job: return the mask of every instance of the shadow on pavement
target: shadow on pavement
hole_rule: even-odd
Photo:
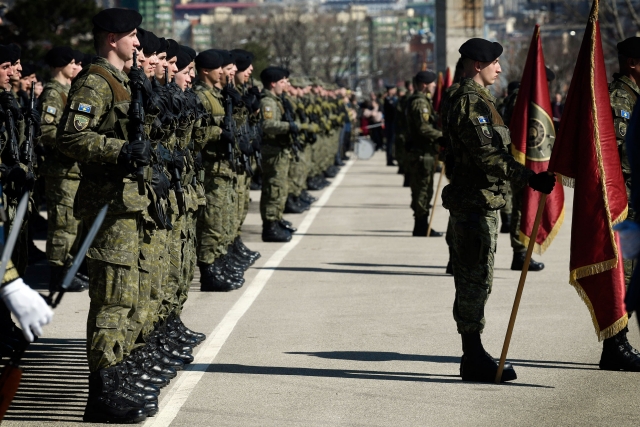
[[[386,267],[417,268],[432,268],[445,269],[447,266],[418,265],[394,264],[387,264],[365,263],[326,263],[329,265],[345,266],[362,267]]]
[[[437,277],[450,276],[446,274],[436,274],[412,272],[399,272],[395,271],[373,270],[338,269],[321,268],[311,267],[260,267],[256,269],[262,270],[266,269],[278,271],[292,271],[307,272],[330,273],[357,274],[383,275],[406,276],[430,276]]]
[[[405,354],[393,352],[353,351],[332,351],[330,352],[288,352],[284,354],[308,355],[321,358],[330,359],[361,361],[413,361],[439,363],[447,363],[460,364],[460,356],[419,355],[413,354]],[[514,359],[508,358],[509,362],[525,367],[561,369],[599,370],[597,364],[573,362]]]
[[[464,383],[460,380],[458,375],[449,375],[408,372],[378,371],[348,370],[350,369],[325,369],[290,367],[253,366],[234,364],[198,364],[189,368],[192,370],[203,370],[207,372],[212,372],[236,374],[270,375],[287,376],[299,376],[354,379],[362,379],[417,382],[458,384],[462,385],[470,383]],[[554,388],[554,387],[533,384],[515,383],[506,383],[502,385],[517,387]]]
[[[81,422],[87,397],[88,385],[88,367],[86,359],[86,341],[82,339],[50,339],[44,338],[29,346],[22,360],[21,366],[23,371],[22,380],[15,397],[4,419],[14,421],[42,422],[47,421]]]

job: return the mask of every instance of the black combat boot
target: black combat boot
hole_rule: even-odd
[[[138,373],[136,378],[147,383],[155,386],[159,388],[165,387],[169,382],[169,378],[158,374],[152,370],[150,364],[145,364],[141,361],[128,356],[124,361],[126,365],[129,372]]]
[[[500,233],[505,234],[506,234],[510,233],[511,221],[511,215],[500,211],[501,223]]]
[[[169,317],[167,321],[167,325],[172,328],[180,330],[188,336],[196,340],[197,344],[201,343],[206,339],[206,335],[202,333],[195,332],[186,327],[182,321],[179,315],[172,313]]]
[[[302,190],[300,197],[304,202],[311,204],[315,203],[318,200],[309,193],[305,190]]]
[[[328,178],[334,178],[340,170],[335,167],[336,166],[331,166],[324,171],[324,176]]]
[[[295,197],[291,194],[288,196],[285,204],[284,213],[297,214],[302,213],[306,210],[305,205],[300,204]]]
[[[243,254],[250,260],[250,264],[252,265],[258,259],[262,256],[259,252],[250,250],[243,242],[240,236],[239,236],[234,240],[234,244],[238,252]]]
[[[330,185],[332,183],[326,179],[324,175],[325,174],[320,174],[316,176],[319,183],[320,183],[322,189]]]
[[[520,252],[516,253],[514,252],[511,266],[511,270],[518,271],[522,271],[526,254],[525,252]],[[531,258],[529,266],[528,271],[539,271],[543,270],[545,266],[544,263],[535,261]]]
[[[267,221],[263,223],[262,240],[265,242],[289,242],[292,237],[290,231],[280,226],[277,221]]]
[[[309,177],[307,180],[307,187],[312,191],[317,191],[322,189],[322,187],[319,183],[318,180],[315,179],[315,177]]]
[[[498,367],[498,362],[491,357],[484,349],[481,340],[479,332],[468,334],[461,334],[462,339],[463,353],[460,368],[460,374],[463,381],[484,382],[494,382]],[[503,382],[515,380],[517,376],[513,367],[510,363],[505,363],[501,381]]]
[[[126,392],[123,387],[124,379],[120,375],[116,367],[109,367],[93,373],[89,375],[89,394],[82,421],[96,423],[139,423],[143,421],[147,418],[147,413],[144,400],[136,397],[131,393]]]
[[[217,268],[216,268],[215,264],[199,264],[200,271],[201,275],[200,280],[202,292],[226,292],[237,289],[242,286],[243,282],[242,283],[228,276]],[[219,258],[217,261],[222,259]]]
[[[611,338],[605,339],[603,343],[603,348],[599,365],[601,370],[640,372],[640,352],[631,346],[626,335],[629,329],[625,328]]]
[[[425,214],[425,216],[419,217],[415,217],[414,220],[414,227],[412,235],[418,237],[426,237],[428,226],[428,218]]]
[[[291,222],[284,219],[280,219],[282,220],[278,221],[279,226],[287,230],[291,233],[295,233],[297,231],[297,227],[296,229]]]
[[[162,377],[168,381],[176,377],[177,371],[170,365],[162,363],[163,361],[158,358],[158,355],[154,355],[149,344],[148,344],[143,347],[130,354],[126,359],[132,361],[139,368],[148,372],[149,374]]]

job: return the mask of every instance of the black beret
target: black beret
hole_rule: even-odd
[[[385,85],[385,88],[388,90],[396,88],[396,85],[392,85],[394,84],[390,85]]]
[[[233,55],[228,50],[216,49],[215,50],[221,58],[222,60],[222,67],[224,67],[230,64],[234,63],[235,59]]]
[[[507,88],[508,94],[510,94],[521,86],[519,81],[513,81],[509,83]]]
[[[281,69],[283,73],[285,78],[289,78],[290,76],[290,70],[281,67]]]
[[[44,59],[47,65],[48,65],[52,68],[64,67],[70,63],[75,59],[74,50],[67,46],[61,46],[57,47],[54,47],[47,52]]]
[[[181,49],[180,49],[177,55],[177,61],[176,66],[177,64],[178,71],[180,71],[187,67],[192,61],[191,56],[185,51]]]
[[[253,59],[253,54],[245,50],[239,49],[235,49],[230,52],[234,55],[235,63],[237,67],[239,72],[242,72],[249,68],[252,63]]]
[[[83,62],[83,61],[85,57],[85,53],[81,51],[77,50],[73,50],[73,56],[76,64],[84,63]]]
[[[4,45],[0,45],[0,64],[2,64],[8,62],[13,62],[14,53],[13,52],[9,47]]]
[[[137,28],[137,34],[136,34],[139,44],[137,48],[138,52],[139,51],[143,50],[143,46],[145,45],[146,37],[146,32],[145,30],[141,28]]]
[[[619,54],[629,58],[640,58],[640,37],[630,37],[621,42],[617,43],[617,49]]]
[[[169,45],[166,39],[164,37],[158,39],[159,41],[159,46],[156,52],[157,53],[159,54],[167,51]]]
[[[498,43],[479,38],[473,38],[468,40],[459,48],[459,52],[463,57],[482,62],[491,62],[498,58],[503,53],[503,47]]]
[[[21,50],[20,46],[14,43],[12,43],[7,46],[11,50],[12,54],[11,62],[13,63],[17,62],[20,58],[21,54]]]
[[[154,53],[157,53],[161,46],[160,39],[152,32],[147,30],[146,35],[145,46],[143,46],[143,53],[150,55]]]
[[[545,66],[546,76],[547,81],[550,82],[554,81],[556,77],[555,73],[548,67]]]
[[[210,49],[205,51],[201,52],[196,56],[195,61],[197,68],[210,69],[219,69],[222,65],[222,59],[218,53],[214,49]]]
[[[277,82],[287,77],[286,73],[284,69],[279,67],[266,67],[260,74],[260,78],[265,86],[271,83]]]
[[[422,83],[429,84],[435,81],[437,77],[435,73],[431,71],[419,71],[414,78],[414,80],[418,83]]]
[[[184,45],[179,45],[180,49],[185,52],[189,55],[192,61],[194,60],[197,55],[195,50],[192,48],[188,46]]]
[[[101,30],[110,33],[127,33],[137,28],[141,23],[143,18],[141,14],[134,10],[118,8],[109,8],[101,11],[93,17],[92,21],[95,29]]]
[[[34,65],[36,64],[29,63],[26,63],[22,64],[22,70],[21,74],[22,78],[35,74],[38,68]]]
[[[167,39],[168,46],[166,51],[167,53],[167,59],[169,60],[172,58],[177,56],[179,51],[180,51],[179,45],[175,40],[171,39]]]

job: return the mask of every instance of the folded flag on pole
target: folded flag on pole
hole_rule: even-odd
[[[443,91],[445,91],[453,84],[451,72],[449,67],[447,67],[445,74],[444,80],[444,84]]]
[[[510,124],[512,144],[512,153],[518,161],[537,173],[547,171],[556,136],[552,117],[550,100],[540,33],[540,26],[536,24],[531,42],[516,102]],[[560,185],[548,196],[535,241],[534,251],[541,254],[547,249],[559,230],[564,220],[564,192]],[[520,238],[527,247],[528,245],[540,200],[542,194],[527,186],[523,190],[520,229]]]
[[[438,75],[436,87],[433,100],[433,106],[435,110],[439,112],[442,98],[444,90],[444,82],[442,72],[439,72]]]
[[[611,227],[627,218],[627,198],[620,163],[611,111],[598,16],[598,0],[594,0],[569,90],[560,128],[549,162],[549,170],[561,175],[564,183],[575,187],[571,236],[570,281],[589,308],[598,337],[602,340],[613,336],[626,327],[628,319],[624,304],[625,286],[622,258],[617,236]]]

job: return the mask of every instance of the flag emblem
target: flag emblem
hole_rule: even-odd
[[[630,119],[631,115],[630,112],[629,112],[625,110],[621,110],[621,114],[622,118],[629,119]]]
[[[80,103],[78,106],[78,111],[86,113],[91,113],[91,110],[92,106],[87,104]]]
[[[481,124],[485,124],[487,123],[487,119],[483,116],[479,116],[478,118],[478,122]]]

